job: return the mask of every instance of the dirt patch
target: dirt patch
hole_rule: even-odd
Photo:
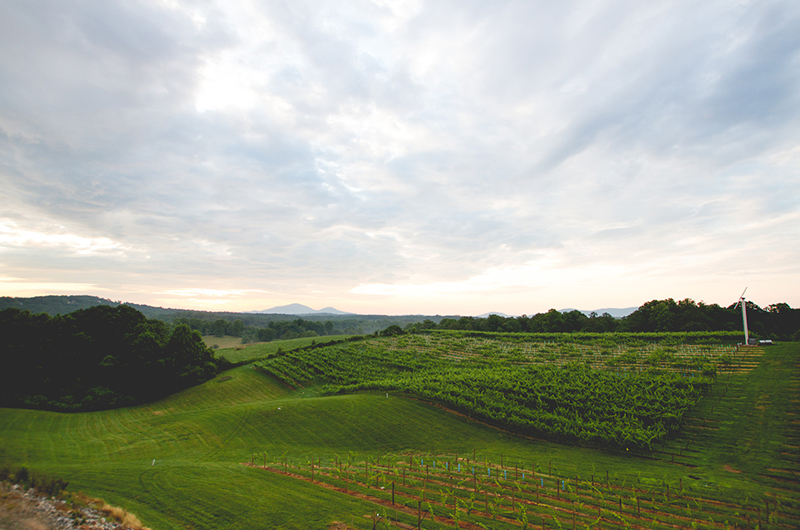
[[[342,522],[337,521],[333,521],[328,527],[328,530],[352,530],[354,529],[350,526]]]
[[[723,467],[724,470],[733,473],[741,473],[743,472],[734,468],[729,465],[725,464]]]
[[[87,506],[80,508],[70,507],[65,501],[44,496],[32,489],[26,490],[17,485],[1,482],[0,487],[0,529],[5,530],[129,530],[134,529],[147,530],[133,515],[118,508],[107,505],[101,501],[76,494],[84,502],[98,504],[98,509]]]

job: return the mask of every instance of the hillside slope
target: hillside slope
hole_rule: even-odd
[[[797,512],[800,487],[793,477],[800,469],[788,446],[797,445],[797,428],[788,415],[795,410],[800,345],[792,344],[765,350],[763,363],[748,375],[735,376],[696,411],[690,427],[662,453],[634,455],[552,444],[513,436],[422,402],[385,393],[318,397],[313,388],[292,392],[247,365],[231,370],[203,384],[149,405],[94,413],[70,414],[0,408],[0,464],[25,465],[37,472],[64,477],[70,485],[135,513],[144,524],[156,530],[191,527],[216,529],[251,528],[326,528],[335,520],[366,524],[363,515],[374,512],[373,504],[285,477],[242,466],[254,456],[304,465],[312,458],[332,459],[352,455],[355,461],[391,454],[463,454],[496,461],[503,454],[506,462],[551,462],[563,477],[598,475],[608,470],[613,480],[651,484],[681,481],[686,490],[745,503],[768,492],[787,514]],[[692,446],[687,454],[682,453],[680,466],[666,456],[686,446]]]

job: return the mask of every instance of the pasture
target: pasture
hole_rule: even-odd
[[[229,349],[241,346],[243,338],[229,335],[220,336],[212,335],[203,335],[203,340],[206,345],[215,349]]]
[[[233,363],[247,362],[268,357],[273,355],[280,349],[287,351],[305,347],[315,344],[333,341],[343,341],[353,336],[351,335],[330,335],[332,336],[314,337],[307,337],[258,343],[246,344],[241,344],[241,340],[236,345],[230,346],[220,346],[220,349],[215,352],[218,357],[222,357]]]
[[[748,349],[741,363],[725,363],[709,393],[686,413],[684,426],[666,441],[648,450],[599,449],[547,442],[513,434],[444,409],[434,403],[384,392],[321,395],[319,385],[290,387],[248,365],[232,369],[203,384],[149,405],[94,413],[69,414],[0,408],[0,465],[26,466],[33,471],[69,480],[69,490],[81,490],[133,512],[150,528],[327,528],[336,520],[356,528],[373,528],[374,513],[383,516],[378,528],[387,527],[394,518],[413,527],[422,516],[422,528],[468,527],[483,528],[570,528],[575,514],[575,528],[756,528],[797,528],[800,524],[800,498],[797,405],[800,395],[800,343]],[[399,349],[425,337],[401,337],[383,340]],[[554,352],[532,355],[545,363],[571,358],[567,349],[548,361]],[[495,346],[512,360],[518,353]],[[598,351],[598,359],[613,358],[614,353]],[[390,505],[392,481],[395,489],[395,506]],[[476,351],[453,349],[455,356]],[[477,468],[474,482],[470,481],[473,464]],[[719,359],[734,359],[721,350]]]

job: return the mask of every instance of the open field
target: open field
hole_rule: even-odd
[[[207,346],[223,349],[234,348],[241,345],[242,340],[241,337],[226,335],[219,337],[215,335],[203,335],[203,340]]]
[[[800,343],[748,350],[751,368],[722,373],[710,394],[688,413],[687,424],[674,438],[651,451],[634,453],[555,444],[512,435],[423,401],[378,392],[319,397],[316,386],[292,391],[248,365],[233,369],[200,386],[144,406],[94,413],[68,414],[0,408],[0,461],[70,480],[69,490],[79,489],[135,513],[144,524],[156,530],[175,528],[328,528],[333,520],[361,528],[372,528],[372,520],[363,516],[379,512],[416,526],[418,499],[423,490],[435,516],[458,513],[485,527],[520,528],[509,520],[520,520],[520,498],[531,527],[570,527],[574,507],[577,527],[597,527],[596,509],[601,506],[602,528],[715,528],[756,526],[761,516],[762,528],[779,529],[800,527],[800,432],[796,415],[800,398]],[[351,469],[344,467],[348,491],[357,490],[361,498],[321,486],[320,481],[343,488],[337,469],[349,460]],[[398,503],[408,504],[410,511],[370,502],[371,497],[390,503],[391,482],[395,482]],[[483,481],[473,501],[474,485],[463,479],[474,463]],[[310,478],[312,460],[334,476]],[[427,515],[422,528],[445,528],[447,520],[431,521]],[[250,462],[262,465],[266,460],[278,473],[243,465]],[[534,467],[540,482],[539,506],[535,506]],[[452,493],[459,498],[460,513],[452,509]],[[621,497],[624,506],[619,519],[614,514]],[[464,503],[475,505],[470,515],[464,513]],[[488,483],[488,467],[499,481]],[[564,480],[564,490],[555,493],[558,480]],[[409,485],[401,486],[403,468]],[[308,481],[280,474],[284,470]],[[488,502],[489,517],[480,516]],[[573,491],[578,476],[578,498]]]
[[[256,343],[243,345],[239,344],[232,346],[222,346],[220,343],[220,349],[216,351],[216,355],[234,363],[249,361],[266,357],[275,354],[280,347],[286,351],[309,346],[313,344],[334,341],[343,341],[353,336],[351,335],[330,335],[332,336],[311,337],[272,341],[270,342]]]

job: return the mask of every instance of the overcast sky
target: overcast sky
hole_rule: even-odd
[[[491,311],[528,315],[554,308],[629,307],[663,297],[729,305],[744,290],[757,305],[781,302],[800,307],[800,1],[387,1],[215,1],[193,0],[111,1],[11,0],[0,2],[0,295],[87,294],[158,306],[245,311],[295,302],[361,313],[478,314]]]

